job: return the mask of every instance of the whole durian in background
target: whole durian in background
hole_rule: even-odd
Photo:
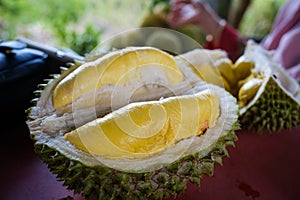
[[[57,76],[46,84],[41,85],[40,96],[36,101],[36,105],[30,109],[28,123],[30,134],[34,142],[35,150],[59,180],[64,181],[64,185],[87,198],[108,199],[162,199],[171,195],[177,195],[184,192],[187,182],[200,184],[200,179],[205,175],[212,175],[214,164],[222,162],[222,157],[228,155],[225,147],[233,145],[236,138],[234,131],[238,129],[238,106],[235,98],[221,87],[206,83],[195,74],[188,66],[184,57],[171,55],[154,47],[130,47],[122,49],[111,51],[106,54],[82,63],[77,63]],[[209,56],[216,59],[220,54],[214,52]]]
[[[239,118],[242,129],[260,132],[266,130],[270,132],[276,132],[283,129],[290,129],[300,125],[300,88],[299,84],[294,78],[290,76],[282,66],[272,60],[273,52],[264,49],[253,41],[249,41],[246,47],[244,54],[234,63],[224,54],[220,54],[214,59],[204,59],[199,54],[205,54],[205,50],[197,49],[186,53],[182,55],[189,63],[194,72],[199,77],[207,82],[223,87],[237,98],[239,106]]]

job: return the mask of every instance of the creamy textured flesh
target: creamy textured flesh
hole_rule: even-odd
[[[203,62],[198,56],[193,56],[193,52],[188,52],[182,56],[192,65],[192,71],[199,77],[203,80],[209,83],[220,86],[224,88],[234,96],[238,99],[240,107],[244,107],[251,99],[253,99],[260,86],[262,82],[262,77],[257,78],[258,75],[252,71],[255,67],[254,63],[246,57],[242,56],[233,64],[231,60],[226,57],[222,57],[212,61],[215,62]],[[244,86],[243,86],[246,82],[250,82]],[[252,80],[248,80],[251,78]]]
[[[170,83],[176,83],[183,80],[183,75],[175,62],[174,57],[158,49],[149,47],[129,47],[124,49],[109,53],[95,61],[86,63],[81,66],[61,81],[54,90],[53,101],[54,108],[57,109],[62,107],[68,104],[80,96],[98,89],[105,85],[119,85],[123,86],[132,81],[139,79],[143,79],[141,72],[141,68],[147,68],[154,69],[152,73],[158,73],[162,72]]]
[[[158,101],[142,102],[130,104],[101,118],[94,120],[66,134],[64,138],[69,141],[77,148],[89,153],[110,158],[139,158],[146,157],[154,153],[157,153],[166,149],[182,139],[200,135],[208,128],[214,126],[220,113],[219,106],[219,98],[217,94],[211,90],[206,90],[193,95],[188,95],[168,98]]]

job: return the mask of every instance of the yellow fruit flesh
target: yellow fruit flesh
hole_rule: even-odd
[[[184,96],[172,97],[159,101],[134,103],[120,109],[102,118],[97,119],[77,129],[66,134],[64,138],[69,141],[77,148],[89,153],[110,158],[139,158],[146,157],[150,155],[164,150],[181,140],[187,138],[200,135],[209,127],[213,127],[218,119],[219,113],[219,99],[218,95],[210,90],[207,90],[196,94]]]
[[[242,80],[246,78],[251,75],[251,70],[255,67],[253,62],[252,62],[248,60],[243,56],[241,56],[235,63],[233,67],[235,78],[236,76],[236,80]]]
[[[233,64],[230,59],[226,58],[222,58],[215,61],[213,65],[207,65],[209,64],[199,66],[195,65],[194,66],[193,70],[199,77],[207,82],[223,87],[234,96],[237,97],[239,106],[242,107],[246,106],[248,102],[252,100],[263,82],[263,78],[257,74],[251,71],[255,67],[254,63],[246,59],[246,58],[242,56]]]
[[[110,53],[93,62],[89,62],[84,64],[71,73],[60,82],[55,88],[53,98],[53,104],[55,109],[61,108],[80,96],[87,93],[92,92],[106,85],[117,85],[124,86],[130,82],[141,78],[141,68],[151,68],[154,72],[158,73],[162,72],[170,83],[176,83],[183,80],[183,75],[172,56],[158,49],[149,47],[130,47]]]
[[[215,66],[221,75],[231,87],[234,87],[236,80],[233,71],[233,66],[232,61],[228,58],[223,58],[215,62]]]
[[[215,85],[221,86],[223,85],[222,80],[219,73],[218,72],[216,68],[214,68],[209,64],[204,64],[202,65],[193,65],[191,69],[192,69],[195,74],[203,80],[209,83],[211,83]]]
[[[210,64],[206,63],[199,65],[193,64],[191,68],[195,74],[203,80],[209,83],[225,88],[225,89],[233,94],[232,90],[234,90],[236,80],[234,76],[233,65],[230,59],[226,58],[220,58],[219,60],[215,60],[213,64],[209,63]]]
[[[258,78],[252,78],[250,79],[241,86],[243,87],[240,88],[238,96],[239,102],[238,102],[240,107],[244,107],[249,101],[253,99],[259,89],[262,84],[263,80]]]

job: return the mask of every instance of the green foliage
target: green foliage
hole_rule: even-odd
[[[63,40],[66,44],[69,44],[69,47],[82,55],[83,55],[90,52],[92,50],[98,45],[99,41],[99,36],[102,32],[95,29],[93,25],[89,24],[87,24],[83,33],[79,34],[76,31],[72,30],[62,32],[62,36]]]
[[[44,5],[43,9],[46,16],[47,22],[52,28],[57,37],[62,45],[66,46],[80,54],[84,54],[90,52],[98,43],[99,37],[101,32],[96,29],[92,24],[88,24],[84,26],[84,31],[80,32],[80,28],[73,28],[72,30],[70,25],[75,24],[78,26],[80,26],[79,22],[81,17],[85,14],[86,10],[85,2],[80,0],[68,0],[67,3],[63,3],[63,1],[55,0],[56,1],[50,0],[45,0]]]
[[[52,29],[61,43],[61,44],[70,48],[80,54],[85,54],[91,51],[98,44],[101,31],[96,29],[92,24],[87,24],[83,26],[83,31],[80,23],[80,19],[86,11],[86,5],[84,1],[78,0],[68,0],[68,3],[62,4],[62,1],[56,0],[57,1],[49,0],[45,1],[49,1],[46,5],[50,6],[45,9],[48,21],[48,22],[52,27]],[[71,27],[72,24],[77,24],[74,26],[80,26],[72,29]]]
[[[92,50],[97,44],[102,31],[94,26],[93,24],[88,24],[82,25],[81,21],[84,17],[88,10],[87,9],[86,2],[81,0],[70,0],[66,1],[56,0],[45,0],[41,1],[37,0],[0,0],[0,10],[1,14],[0,21],[0,27],[1,31],[0,38],[6,40],[13,39],[19,35],[18,31],[24,27],[39,23],[41,23],[52,31],[52,35],[54,34],[59,45],[70,48],[80,54],[85,54]],[[71,25],[74,25],[75,23],[77,27],[71,29]]]
[[[3,39],[11,39],[15,37],[17,32],[16,27],[18,23],[22,24],[26,23],[29,19],[33,17],[31,14],[33,13],[30,11],[31,7],[29,3],[25,1],[21,1],[17,0],[16,1],[6,0],[0,0],[0,14],[1,12],[0,19],[0,40]],[[25,16],[25,10],[28,11]]]
[[[263,37],[270,32],[274,19],[279,9],[283,4],[286,0],[253,0],[252,4],[250,6],[246,12],[244,17],[241,23],[240,30],[240,32],[244,35],[257,38],[261,38]]]

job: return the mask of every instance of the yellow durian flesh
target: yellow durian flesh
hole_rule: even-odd
[[[263,82],[263,79],[257,78],[251,78],[242,85],[239,91],[238,95],[239,105],[240,107],[244,107],[249,101],[253,99]]]
[[[210,59],[203,59],[200,53],[205,54],[206,50],[197,50],[191,51],[181,55],[189,64],[192,70],[198,77],[207,82],[222,87],[229,92],[239,100],[239,104],[242,108],[244,106],[252,99],[259,88],[262,76],[253,71],[255,64],[250,59],[243,55],[234,63],[226,56],[220,56],[215,59],[212,55]],[[247,82],[248,82],[244,87],[243,85]],[[256,79],[252,81],[250,79]],[[197,54],[194,53],[197,52]]]
[[[227,57],[225,52],[221,50],[211,50],[199,49],[195,49],[179,55],[177,57],[185,62],[185,65],[189,67],[193,73],[194,73],[201,79],[209,83],[223,87],[223,81],[224,79],[221,78],[220,74],[217,69],[213,66],[216,61],[221,60]]]
[[[234,75],[233,69],[233,65],[232,61],[228,58],[223,58],[214,62],[215,67],[218,71],[222,78],[226,80],[226,82],[231,86],[229,87],[234,87],[236,83],[236,79]]]
[[[204,49],[196,49],[177,56],[185,61],[187,66],[191,69],[193,73],[203,80],[207,82],[224,88],[232,94],[236,94],[236,87],[237,81],[235,77],[235,67],[232,62],[227,56],[225,52],[221,50],[213,50],[209,51]]]
[[[253,62],[248,59],[243,55],[242,56],[238,58],[238,59],[234,64],[233,68],[235,77],[236,77],[236,80],[242,80],[250,76],[251,74],[251,70],[254,69],[255,66]]]
[[[222,86],[223,84],[222,79],[216,69],[214,68],[209,64],[203,64],[201,65],[193,65],[192,69],[195,74],[200,78],[205,81],[209,83],[211,83],[215,85]]]
[[[220,74],[223,81],[224,87],[227,91],[228,91],[233,95],[237,97],[239,97],[240,90],[241,84],[245,79],[251,77],[252,73],[251,71],[254,67],[254,63],[248,60],[243,56],[242,56],[233,64],[229,58],[223,58],[219,60],[218,59],[215,63],[216,70],[218,70]],[[245,91],[243,91],[243,94],[245,94]],[[248,97],[250,96],[249,94]]]
[[[164,150],[174,145],[179,141],[188,138],[201,135],[208,128],[214,126],[220,114],[219,105],[219,98],[217,94],[211,90],[206,90],[196,94],[171,97],[158,101],[154,101],[134,103],[128,105],[107,115],[103,118],[99,118],[80,127],[66,134],[64,138],[69,141],[77,148],[89,153],[102,156],[109,158],[139,158],[146,157]]]
[[[80,96],[96,90],[108,85],[119,85],[124,86],[132,81],[142,78],[141,69],[155,69],[165,76],[170,83],[176,83],[183,80],[183,75],[172,56],[156,48],[150,47],[128,47],[128,48],[117,50],[106,55],[92,62],[88,62],[79,67],[58,83],[53,94],[53,105],[55,109],[61,108],[70,103]]]

